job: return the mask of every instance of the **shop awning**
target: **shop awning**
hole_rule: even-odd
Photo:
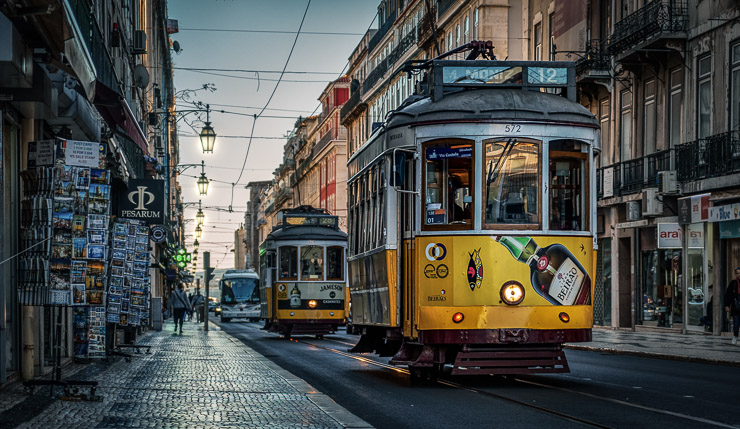
[[[98,81],[96,82],[95,101],[94,103],[105,120],[113,129],[119,128],[141,148],[144,155],[148,155],[148,144],[146,136],[139,126],[126,100],[114,91]]]

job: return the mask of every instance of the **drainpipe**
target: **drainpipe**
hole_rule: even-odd
[[[22,376],[24,380],[30,380],[34,378],[35,357],[34,330],[34,307],[30,306],[22,306],[23,320],[23,353]]]

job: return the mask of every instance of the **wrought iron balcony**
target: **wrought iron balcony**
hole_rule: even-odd
[[[686,31],[688,22],[688,9],[686,0],[654,0],[618,22],[614,27],[614,31],[609,39],[608,50],[611,54],[616,55],[632,47],[663,33],[677,33]]]
[[[313,148],[313,155],[315,156],[325,147],[326,147],[333,138],[333,134],[334,129],[330,127],[327,131]]]
[[[587,42],[586,49],[584,57],[576,61],[576,74],[583,75],[590,72],[607,72],[611,70],[611,57],[607,51],[605,40],[594,39]]]
[[[367,77],[363,83],[362,88],[363,93],[366,93],[370,91],[380,78],[384,76],[388,69],[389,65],[388,58],[386,58],[377,65],[373,71],[369,73]]]
[[[84,42],[90,54],[97,73],[96,79],[107,87],[119,94],[121,94],[119,82],[113,64],[112,58],[105,44],[105,40],[101,31],[90,12],[90,3],[86,0],[70,0],[70,5],[74,14],[74,17],[84,37]]]
[[[669,171],[674,169],[674,159],[673,150],[665,150],[638,158],[617,163],[597,169],[597,198],[627,195],[639,192],[646,188],[653,188],[658,186],[658,173],[662,171]],[[606,189],[607,184],[604,183],[604,171],[608,169],[612,169],[612,189]]]
[[[730,131],[676,146],[677,153],[678,167],[677,175],[678,179],[682,183],[727,175],[740,172],[740,131]]]
[[[368,53],[371,53],[384,37],[388,33],[392,27],[396,19],[396,12],[394,11],[386,20],[380,27],[370,40],[368,44]]]
[[[365,105],[365,103],[360,103],[362,92],[359,88],[353,92],[348,100],[342,107],[340,111],[340,121],[343,125],[345,120],[346,119],[353,116],[352,114],[357,106]]]
[[[433,4],[430,10],[428,10],[419,22],[417,29],[417,44],[421,46],[431,39],[434,33],[434,29],[436,25],[436,19],[437,13],[435,4]]]

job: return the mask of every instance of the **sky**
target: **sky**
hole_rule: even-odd
[[[195,90],[212,83],[216,91],[199,90],[191,94],[190,100],[211,104],[210,122],[218,136],[212,154],[203,154],[198,137],[202,124],[195,124],[195,131],[186,122],[196,119],[193,113],[179,121],[180,164],[198,164],[205,160],[205,173],[211,181],[207,196],[199,197],[196,184],[201,167],[184,169],[179,179],[185,204],[185,219],[195,219],[199,198],[206,209],[197,270],[203,269],[202,251],[211,251],[211,266],[218,268],[234,267],[234,232],[243,222],[249,193],[245,186],[250,181],[271,180],[273,171],[282,163],[284,136],[292,129],[297,118],[320,112],[318,97],[329,82],[339,77],[346,68],[349,57],[369,27],[377,28],[375,17],[379,0],[309,0],[244,0],[169,0],[168,5],[169,19],[178,19],[180,32],[169,36],[180,44],[181,51],[173,54],[176,91]],[[266,109],[255,122],[253,118],[268,102],[295,41],[295,45],[284,75]],[[195,220],[186,222],[186,243],[191,249],[195,225]],[[186,101],[177,100],[178,111],[193,109]],[[254,137],[245,163],[252,126]],[[305,13],[300,36],[295,37]],[[224,211],[231,205],[234,212]],[[213,109],[234,113],[219,113]],[[194,68],[211,70],[183,70]]]

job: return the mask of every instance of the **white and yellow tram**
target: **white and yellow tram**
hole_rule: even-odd
[[[283,211],[279,214],[280,222],[266,238],[260,249],[260,296],[261,308],[260,317],[266,321],[264,329],[281,334],[287,338],[295,334],[321,336],[335,332],[338,326],[345,324],[348,307],[345,251],[348,236],[338,228],[338,216],[329,215],[326,211],[305,206],[294,209]]]
[[[392,114],[348,162],[349,216],[349,278],[353,331],[362,335],[353,351],[392,356],[392,364],[407,365],[415,377],[433,377],[442,369],[456,374],[501,374],[569,371],[561,344],[591,340],[593,283],[596,257],[596,189],[594,161],[601,148],[597,118],[576,102],[574,65],[567,62],[450,61],[428,61],[425,86]]]

